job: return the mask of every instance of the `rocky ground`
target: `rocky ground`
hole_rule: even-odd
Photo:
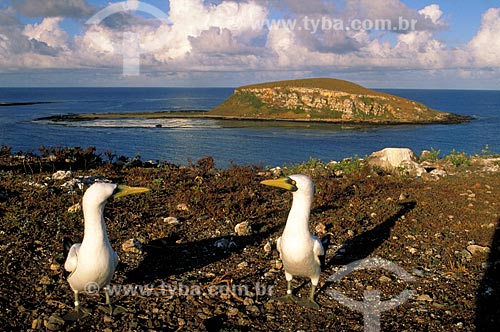
[[[338,303],[339,293],[359,302],[378,289],[382,302],[412,291],[411,298],[396,303],[392,309],[379,306],[381,331],[493,331],[500,321],[500,230],[499,221],[500,173],[496,167],[485,168],[481,163],[453,164],[449,160],[435,161],[444,172],[434,176],[397,176],[370,169],[358,161],[335,164],[310,163],[281,170],[287,174],[301,172],[310,175],[316,186],[310,229],[321,238],[330,238],[321,279],[316,295],[320,311],[279,302],[272,299],[285,293],[286,283],[274,242],[283,230],[292,194],[261,185],[260,181],[277,175],[260,167],[235,165],[225,170],[216,169],[210,157],[186,167],[166,164],[152,164],[110,156],[105,163],[90,150],[42,151],[42,157],[13,155],[4,146],[0,155],[0,244],[1,260],[0,325],[5,330],[172,331],[364,331],[362,307]],[[126,197],[109,202],[105,210],[107,229],[111,244],[118,253],[121,262],[112,281],[113,301],[129,310],[114,317],[97,309],[105,301],[103,293],[81,295],[81,303],[93,313],[77,322],[65,322],[61,317],[73,308],[73,295],[66,280],[62,242],[65,235],[79,241],[83,235],[82,213],[79,207],[83,191],[97,179],[151,188],[147,194]],[[298,279],[293,284],[298,295],[307,296],[311,287],[308,280]],[[375,264],[355,270],[353,261]],[[350,267],[342,276],[342,266]]]

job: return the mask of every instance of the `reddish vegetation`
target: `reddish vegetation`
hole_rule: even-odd
[[[499,322],[499,217],[500,173],[484,173],[469,167],[436,181],[380,175],[363,168],[340,178],[328,170],[309,171],[317,187],[311,218],[311,230],[319,236],[331,238],[317,295],[320,311],[274,301],[270,289],[277,295],[285,294],[286,284],[274,244],[283,229],[291,200],[290,194],[262,186],[259,181],[273,176],[257,167],[234,166],[224,170],[215,169],[211,158],[203,159],[188,167],[131,163],[121,166],[96,160],[93,151],[81,151],[79,157],[65,162],[59,159],[15,158],[2,149],[0,169],[1,280],[0,323],[6,330],[27,330],[31,328],[70,330],[128,330],[277,331],[363,331],[362,314],[342,305],[329,295],[331,290],[337,290],[361,302],[364,290],[381,290],[382,301],[392,298],[407,288],[417,293],[407,302],[381,315],[382,331],[486,331]],[[58,169],[73,169],[73,176],[102,176],[114,182],[151,188],[150,193],[109,202],[105,211],[108,234],[121,262],[112,283],[130,288],[134,285],[143,287],[142,294],[112,296],[113,301],[127,308],[127,313],[114,318],[96,309],[104,300],[104,296],[81,295],[81,302],[94,313],[78,322],[61,322],[59,318],[72,309],[73,297],[63,270],[62,238],[82,239],[82,212],[68,212],[68,208],[81,201],[82,191],[71,192],[61,185],[67,181],[47,179]],[[357,271],[334,283],[326,282],[341,266],[366,257],[380,257],[390,261],[415,277],[415,283],[407,283],[388,271],[374,269]],[[142,253],[124,252],[122,242],[134,237],[143,244]],[[247,220],[252,228],[252,234],[236,236],[234,225]],[[299,278],[294,284],[297,294],[308,295],[310,282]],[[478,251],[471,254],[466,248],[472,244],[490,248],[490,253]],[[180,223],[166,223],[164,217],[176,217]],[[270,240],[273,245],[270,253],[263,249]]]

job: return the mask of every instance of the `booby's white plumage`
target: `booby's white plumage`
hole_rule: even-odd
[[[319,306],[314,302],[314,291],[319,281],[321,269],[319,256],[324,255],[324,251],[321,241],[315,236],[310,233],[309,226],[309,218],[314,192],[314,185],[311,179],[304,175],[296,174],[280,179],[262,181],[262,184],[273,186],[289,190],[293,195],[293,201],[283,233],[277,241],[277,248],[282,259],[285,272],[285,276],[288,284],[287,298],[299,301],[291,293],[291,281],[294,276],[298,276],[310,278],[312,285],[311,293],[308,299],[301,300],[299,303],[316,308]]]
[[[97,291],[100,289],[104,289],[106,293],[106,303],[110,305],[109,295],[106,287],[108,286],[114,274],[118,261],[118,254],[112,249],[107,235],[103,212],[107,201],[110,197],[117,198],[131,194],[144,192],[149,190],[147,188],[131,187],[107,183],[96,183],[87,189],[83,197],[82,205],[84,217],[84,236],[82,242],[74,244],[70,248],[64,265],[66,270],[71,273],[67,279],[71,288],[75,295],[75,307],[76,315],[68,315],[69,319],[77,319],[81,317],[78,298],[79,292],[92,291]]]
[[[112,196],[118,185],[107,183],[94,183],[84,194],[82,205],[84,216],[84,236],[82,242],[73,245],[70,249],[65,264],[65,269],[71,273],[68,278],[68,282],[74,292],[81,292],[86,290],[90,283],[93,283],[101,288],[109,284],[113,275],[118,262],[118,255],[112,248],[109,242],[106,230],[103,213],[108,198]]]

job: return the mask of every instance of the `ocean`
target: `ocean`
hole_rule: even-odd
[[[218,105],[233,93],[233,89],[227,88],[0,88],[0,103],[49,102],[42,104],[0,107],[0,144],[12,147],[14,151],[33,152],[37,153],[40,146],[95,146],[98,152],[110,151],[120,156],[134,157],[139,156],[143,160],[159,160],[184,165],[207,156],[212,156],[218,167],[227,167],[231,164],[274,166],[298,163],[309,160],[312,156],[325,162],[355,156],[361,157],[386,147],[408,147],[418,154],[424,149],[440,149],[443,156],[454,150],[470,154],[481,153],[487,144],[493,152],[500,153],[500,91],[456,90],[417,90],[385,89],[381,91],[421,102],[432,108],[442,111],[473,116],[473,120],[467,123],[444,125],[391,125],[383,126],[263,122],[255,121],[222,121],[209,119],[117,120],[104,120],[55,124],[35,120],[42,117],[75,113],[140,112],[196,110],[208,110]]]

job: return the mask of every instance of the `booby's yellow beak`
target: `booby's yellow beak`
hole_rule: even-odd
[[[284,177],[277,179],[267,180],[261,181],[261,184],[280,188],[290,191],[294,192],[298,189],[296,186],[296,181],[293,180],[289,177]]]
[[[124,185],[118,185],[115,190],[113,195],[112,196],[114,199],[122,197],[133,194],[137,194],[149,191],[149,189],[148,188],[140,187],[132,187]]]

